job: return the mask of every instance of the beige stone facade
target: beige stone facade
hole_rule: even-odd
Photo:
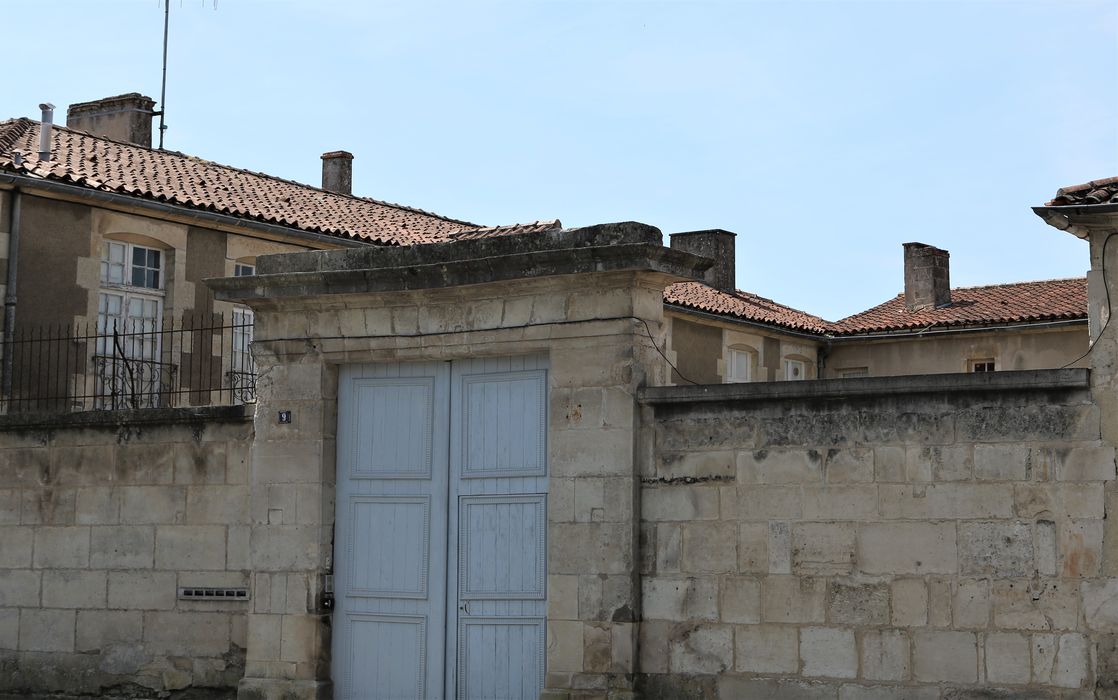
[[[172,694],[182,691],[249,698],[326,698],[333,694],[330,579],[338,556],[334,542],[339,369],[348,364],[541,355],[549,361],[546,698],[711,697],[875,698],[1104,697],[1114,686],[1118,559],[1109,522],[1115,472],[1111,328],[1102,335],[1092,369],[688,387],[671,386],[662,292],[665,284],[701,273],[704,260],[660,245],[659,231],[635,223],[422,247],[319,252],[262,258],[256,277],[216,281],[217,302],[247,304],[256,312],[255,356],[260,376],[252,426],[210,413],[168,427],[10,426],[0,434],[14,492],[5,492],[11,546],[1,549],[0,647],[15,674],[5,689],[98,693],[128,683]],[[245,602],[213,603],[178,599],[178,588],[211,585],[248,588]],[[75,671],[48,675],[46,663]]]
[[[248,599],[188,599],[179,594],[182,588],[247,589],[249,554],[249,455],[252,427],[241,407],[226,410],[148,412],[107,421],[93,417],[44,423],[8,417],[0,427],[0,461],[6,474],[0,500],[0,654],[4,667],[3,692],[60,692],[78,695],[149,694],[195,688],[221,694],[244,674]]]

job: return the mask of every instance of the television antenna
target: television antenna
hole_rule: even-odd
[[[159,116],[159,140],[158,147],[161,151],[164,146],[164,134],[167,128],[165,121],[165,108],[167,73],[167,60],[169,29],[169,12],[170,0],[163,0],[164,8],[164,23],[163,42],[162,65],[162,73],[160,105],[160,109],[156,112]],[[213,0],[213,5],[215,12],[217,8],[217,0]]]

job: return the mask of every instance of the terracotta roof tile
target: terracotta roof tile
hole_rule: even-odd
[[[750,293],[741,291],[730,292],[720,290],[700,282],[681,282],[668,286],[663,295],[666,303],[716,314],[804,332],[823,333],[829,328],[829,323],[821,318]]]
[[[0,121],[0,170],[37,176],[81,186],[230,215],[234,217],[282,225],[306,231],[356,239],[383,245],[407,245],[448,240],[451,232],[478,228],[476,224],[449,218],[414,208],[367,198],[344,195],[268,175],[222,165],[177,152],[154,149],[116,141],[55,125],[52,131],[52,152],[55,158],[48,164],[38,160],[39,122],[27,119]],[[13,163],[12,150],[24,151],[23,165]]]
[[[536,221],[531,223],[489,227],[478,227],[454,231],[448,234],[448,238],[456,240],[467,240],[512,235],[540,233],[558,230],[562,228],[561,222],[556,219],[545,221]]]
[[[1118,203],[1118,176],[1077,185],[1060,188],[1055,198],[1047,203],[1046,206],[1089,205],[1111,203]]]
[[[993,325],[1022,322],[1087,319],[1087,290],[1085,277],[951,289],[952,303],[945,307],[907,311],[902,294],[880,305],[832,324],[830,330],[835,335],[855,335],[875,332],[909,330],[976,325]]]

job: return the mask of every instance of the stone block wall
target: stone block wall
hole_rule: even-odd
[[[1080,377],[1063,388],[1028,388],[1050,373],[1004,373],[998,387],[972,375],[954,375],[936,392],[932,377],[829,381],[799,390],[723,388],[720,396],[682,400],[679,386],[646,392],[641,494],[642,619],[639,637],[639,686],[652,697],[973,698],[1001,697],[1084,698],[1117,686],[1118,580],[1111,578],[1115,546],[1103,533],[1115,476],[1115,449],[1100,440],[1100,413]]]
[[[174,696],[181,690],[195,697],[231,697],[243,673],[248,601],[179,600],[179,587],[246,587],[248,583],[248,459],[253,427],[241,407],[188,412],[151,411],[114,415],[84,414],[37,421],[12,415],[0,423],[0,662],[0,693],[119,695]]]

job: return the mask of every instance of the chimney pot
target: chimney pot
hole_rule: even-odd
[[[322,189],[348,195],[352,195],[352,166],[353,154],[346,151],[333,151],[322,154]]]
[[[705,281],[712,286],[724,291],[736,291],[735,248],[736,234],[722,229],[705,230],[670,234],[670,247],[714,260],[714,264],[706,273]]]
[[[39,158],[42,162],[51,160],[52,133],[53,127],[53,111],[55,107],[52,103],[41,103],[39,107],[41,111],[40,133]]]
[[[67,126],[96,135],[145,147],[150,149],[152,140],[152,124],[155,101],[151,98],[135,92],[88,102],[71,104],[67,111]]]
[[[910,311],[948,306],[951,302],[949,268],[949,252],[923,243],[904,243],[904,262],[905,306]]]

